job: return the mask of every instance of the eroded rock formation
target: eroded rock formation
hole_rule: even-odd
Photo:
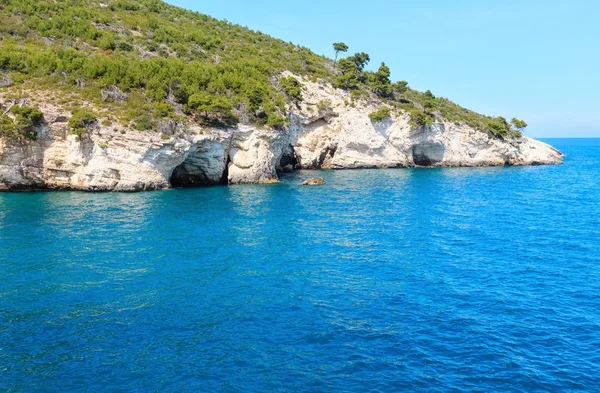
[[[126,131],[97,125],[82,136],[69,135],[66,122],[70,113],[39,104],[45,115],[45,126],[39,130],[37,140],[17,142],[0,137],[0,189],[67,189],[133,191],[159,189],[177,186],[226,183],[230,184],[267,183],[277,181],[277,173],[295,168],[351,169],[356,168],[431,166],[438,167],[560,164],[563,154],[546,144],[526,137],[518,140],[502,140],[466,126],[445,122],[438,122],[426,127],[412,127],[407,113],[397,110],[390,119],[373,123],[368,115],[383,104],[379,102],[351,102],[350,94],[327,85],[304,80],[303,102],[289,107],[290,126],[284,131],[267,130],[245,125],[226,130],[196,127],[170,137],[153,132]]]

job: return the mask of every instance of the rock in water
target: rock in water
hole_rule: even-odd
[[[293,165],[289,164],[287,165],[282,167],[282,172],[285,173],[292,173],[294,172],[294,168]]]
[[[301,184],[304,185],[322,185],[326,184],[325,180],[321,177],[317,178],[311,178],[306,180]]]

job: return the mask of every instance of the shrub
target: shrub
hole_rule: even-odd
[[[332,102],[330,100],[326,99],[324,100],[322,100],[317,103],[317,107],[320,111],[321,110],[331,109],[332,106]]]
[[[498,117],[488,121],[487,125],[488,129],[491,133],[497,137],[505,138],[510,134],[511,130],[510,126],[504,117]]]
[[[16,122],[24,126],[39,126],[43,119],[43,114],[38,108],[26,106],[19,106],[15,105],[11,108],[11,112],[16,115]]]
[[[84,108],[82,108],[75,111],[72,115],[68,122],[68,126],[71,128],[70,133],[77,135],[81,135],[91,126],[98,120],[95,114],[89,110]]]
[[[295,78],[291,76],[285,77],[280,79],[280,84],[282,88],[288,96],[301,102],[303,98],[302,95],[302,86],[300,82]]]
[[[133,126],[136,130],[141,131],[146,131],[151,130],[154,128],[154,124],[150,116],[143,116],[136,118],[133,123]]]
[[[118,49],[125,52],[129,52],[133,50],[133,46],[129,43],[125,41],[122,41],[117,44],[117,49]]]
[[[190,96],[188,100],[187,109],[192,112],[196,112],[199,117],[198,121],[202,124],[217,126],[233,126],[237,124],[239,120],[233,113],[233,105],[226,97],[208,94],[203,92],[199,92]]]
[[[273,116],[269,116],[267,120],[267,124],[275,129],[282,130],[287,126],[287,119],[285,116],[279,115],[271,115]]]
[[[157,102],[155,106],[155,115],[160,118],[170,117],[174,115],[175,113],[173,106],[165,102]]]
[[[438,106],[435,100],[433,99],[428,99],[423,103],[424,111],[427,113],[433,113],[438,107]]]
[[[0,132],[6,136],[19,139],[23,137],[29,139],[35,140],[37,136],[35,128],[42,124],[43,118],[43,113],[38,108],[27,106],[23,106],[13,105],[10,111],[14,116],[14,120],[7,116],[0,117]]]
[[[387,119],[391,117],[391,110],[388,106],[384,106],[369,114],[369,118],[374,122],[382,121]]]
[[[17,127],[15,123],[11,118],[6,116],[2,116],[1,118],[0,116],[0,132],[6,136],[17,136]]]
[[[422,111],[415,109],[410,112],[411,123],[415,126],[425,126],[432,123],[432,118]]]

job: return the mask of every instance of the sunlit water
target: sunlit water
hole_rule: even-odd
[[[554,140],[554,144],[568,154],[564,166],[515,168],[301,172],[284,178],[280,185],[218,187],[131,194],[105,193],[0,193],[0,391],[257,391],[517,391],[591,391],[600,389],[600,140]],[[321,187],[300,187],[303,178],[322,174],[329,184]]]

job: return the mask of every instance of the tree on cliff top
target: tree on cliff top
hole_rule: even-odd
[[[371,83],[371,87],[374,93],[381,97],[387,98],[392,96],[392,86],[390,78],[390,70],[385,63],[382,63],[378,70],[372,74]]]
[[[333,46],[335,52],[334,67],[334,71],[336,68],[338,56],[340,52],[347,52],[349,48],[345,43],[339,42],[338,43],[334,43]]]
[[[84,102],[92,103],[97,110],[111,112],[121,124],[135,124],[144,129],[141,120],[149,119],[153,122],[176,118],[184,123],[198,119],[211,123],[233,124],[238,116],[244,123],[282,127],[285,123],[286,103],[300,97],[292,91],[285,95],[276,83],[277,76],[286,71],[314,80],[320,79],[355,93],[353,97],[368,97],[371,90],[387,100],[395,100],[394,106],[407,112],[424,107],[427,99],[436,100],[436,115],[449,121],[466,124],[483,131],[487,131],[489,118],[463,108],[448,100],[437,99],[430,93],[421,93],[411,89],[403,81],[391,85],[391,95],[388,91],[389,69],[383,66],[375,73],[364,70],[371,58],[364,51],[339,60],[340,53],[348,52],[349,46],[342,42],[333,43],[335,72],[331,72],[331,59],[316,55],[307,48],[279,40],[259,32],[167,4],[159,0],[68,0],[40,2],[36,0],[0,0],[0,86],[10,95],[44,86],[52,95],[68,95],[72,107],[82,106]],[[101,95],[110,85],[122,93],[119,100],[107,99]],[[207,104],[202,93],[209,96],[212,104]],[[166,104],[175,109],[165,111]]]
[[[518,118],[513,118],[511,122],[511,123],[519,132],[523,132],[523,131],[528,125],[525,121],[517,119]]]

